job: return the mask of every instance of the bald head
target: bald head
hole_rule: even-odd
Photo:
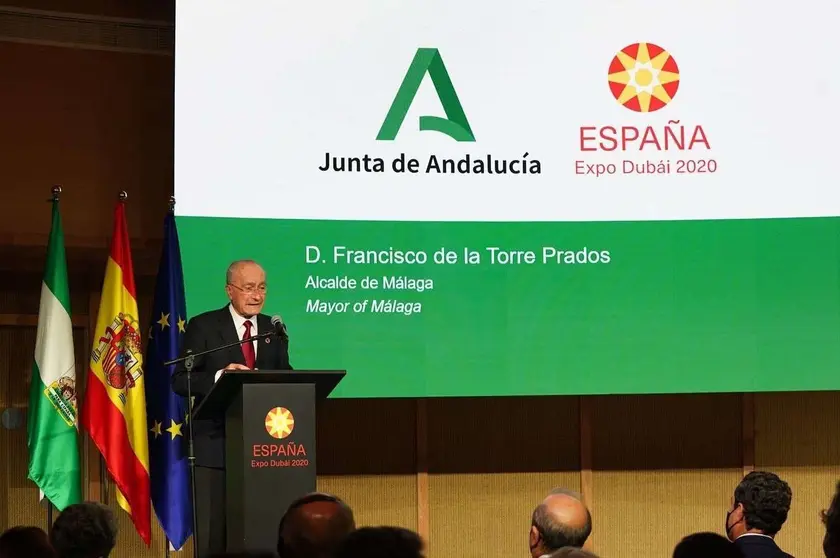
[[[555,524],[564,525],[575,530],[581,530],[588,529],[589,525],[589,515],[587,509],[580,499],[570,494],[551,494],[544,499],[543,504],[547,515]]]
[[[355,530],[355,522],[351,509],[339,499],[330,495],[315,493],[304,497],[292,504],[284,516],[279,528],[278,553],[281,558],[330,558],[338,546],[349,533]]]
[[[532,517],[532,524],[529,541],[532,555],[537,557],[565,547],[581,548],[591,533],[591,516],[578,493],[562,489],[556,489],[550,493],[534,511]]]

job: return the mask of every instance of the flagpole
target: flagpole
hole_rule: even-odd
[[[194,436],[192,415],[193,409],[193,399],[191,383],[192,369],[194,365],[194,357],[188,356],[185,363],[184,362],[187,374],[187,395],[186,402],[188,418],[187,420],[188,432],[188,464],[190,476],[190,489],[192,517],[193,558],[199,558],[197,503],[197,495],[195,472],[195,461]],[[169,211],[174,215],[175,199],[174,195],[169,198]]]
[[[172,541],[169,540],[169,537],[166,537],[166,545],[164,545],[163,554],[164,558],[169,558],[170,554],[170,548],[172,545]],[[169,212],[172,213],[175,209],[175,196],[169,196]]]
[[[53,506],[51,500],[48,498],[44,497],[47,503],[47,531],[49,535],[52,531],[53,517]],[[62,193],[62,187],[59,185],[54,185],[51,189],[51,203],[54,205],[59,202],[61,191]]]
[[[53,514],[53,506],[51,500],[46,496],[42,490],[38,490],[42,500],[46,500],[47,508],[47,530],[48,534],[52,532]],[[48,201],[54,206],[59,202],[61,191],[62,193],[62,187],[56,184],[51,187],[51,197]]]
[[[166,558],[170,558],[170,548],[172,545],[170,540],[166,536],[166,540],[164,556]],[[170,213],[174,212],[175,200],[175,196],[170,196],[168,210]],[[193,510],[193,514],[195,513]]]
[[[100,483],[102,487],[102,502],[106,505],[110,505],[109,498],[109,482],[107,470],[107,466],[105,462],[104,457],[100,455],[99,459],[100,461]]]
[[[47,504],[47,512],[48,534],[51,534],[52,530],[53,520],[53,505],[50,499],[45,497]],[[54,185],[51,190],[51,201],[53,205],[57,204],[59,201],[62,188],[60,185]]]
[[[106,505],[110,505],[110,489],[111,481],[104,456],[100,455],[101,464],[101,468],[100,470],[102,478],[102,482],[104,497],[104,502]],[[118,199],[121,203],[127,201],[127,193],[125,190],[121,190],[118,195]]]

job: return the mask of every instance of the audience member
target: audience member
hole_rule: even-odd
[[[42,529],[32,526],[20,526],[13,527],[0,534],[0,558],[55,558],[55,553],[49,542],[48,536]]]
[[[725,527],[727,537],[738,546],[745,558],[772,558],[791,557],[778,547],[774,539],[786,521],[791,504],[792,492],[788,484],[772,472],[754,471],[745,476],[734,492],[732,509],[727,513]]]
[[[573,547],[564,547],[557,550],[548,555],[548,558],[598,558],[597,555],[581,548]]]
[[[823,542],[823,550],[826,558],[840,558],[840,482],[838,482],[835,492],[828,509],[822,512],[821,517],[826,530]]]
[[[529,547],[533,558],[539,558],[564,547],[571,547],[582,548],[591,533],[592,526],[590,513],[582,501],[582,497],[576,492],[559,488],[551,491],[547,497],[533,510],[529,540]]]
[[[117,525],[113,512],[105,505],[95,502],[85,502],[68,506],[58,517],[55,521],[49,538],[59,558],[107,558],[116,545]]]
[[[337,551],[336,558],[424,558],[424,545],[419,535],[407,529],[396,527],[385,526],[383,527],[363,527],[349,534],[344,540]]]
[[[673,558],[743,558],[743,554],[737,546],[724,537],[716,533],[704,532],[688,535],[679,542],[676,546],[673,553]]]
[[[338,496],[318,492],[308,494],[294,501],[286,511],[278,527],[277,552],[280,558],[424,558],[424,542],[418,534],[407,529],[389,526],[356,528],[353,510]],[[710,532],[694,533],[683,538],[674,548],[672,558],[794,558],[777,546],[775,538],[787,520],[792,500],[792,491],[787,482],[770,472],[756,471],[745,476],[735,489],[725,520],[726,537]],[[105,505],[94,501],[68,506],[56,519],[49,537],[41,528],[27,526],[13,527],[0,534],[0,558],[108,558],[116,545],[117,525],[113,512]],[[582,548],[592,532],[592,518],[579,493],[560,488],[551,491],[532,513],[529,543],[532,558],[598,558],[595,554]],[[840,482],[838,482],[829,507],[820,514],[825,530],[823,549],[826,558],[840,558]],[[237,552],[214,555],[213,558],[272,558],[272,553]]]
[[[352,509],[338,497],[328,494],[315,492],[305,495],[292,503],[285,513],[278,527],[278,537],[277,552],[280,558],[331,558],[342,540],[356,528]]]

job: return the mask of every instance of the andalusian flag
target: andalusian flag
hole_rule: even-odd
[[[81,423],[88,432],[104,458],[106,466],[118,489],[117,496],[118,503],[131,517],[140,536],[149,545],[151,537],[150,486],[145,394],[141,340],[135,285],[125,213],[125,203],[121,199],[116,208],[113,237],[103,285],[87,378],[86,391],[81,413]]]
[[[65,250],[58,198],[53,201],[51,232],[48,245],[46,266],[41,291],[39,315],[28,414],[28,443],[29,459],[28,476],[39,488],[41,493],[59,510],[81,501],[81,473],[77,431],[77,405],[75,360]]]

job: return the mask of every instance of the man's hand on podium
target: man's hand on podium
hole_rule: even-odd
[[[223,369],[216,372],[214,382],[218,380],[224,371],[225,370],[250,370],[247,366],[237,363],[231,363]]]

